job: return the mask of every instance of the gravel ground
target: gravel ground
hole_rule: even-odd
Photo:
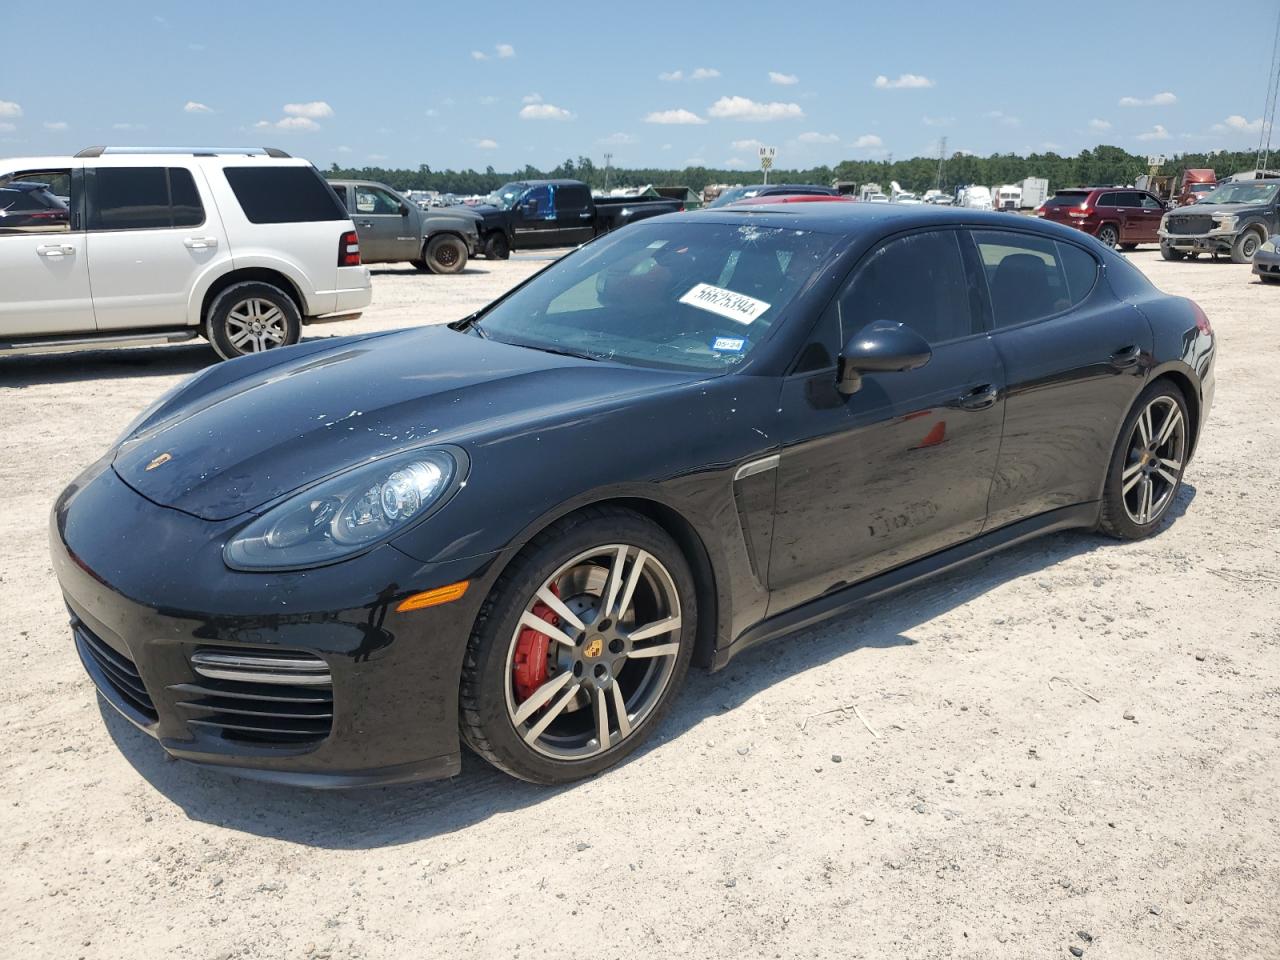
[[[1170,525],[1150,541],[1126,546],[1077,532],[1034,542],[743,656],[720,675],[694,674],[652,745],[619,769],[565,790],[516,783],[469,756],[456,780],[335,796],[242,782],[166,759],[159,747],[99,703],[75,656],[46,549],[46,515],[57,493],[152,397],[214,359],[202,345],[23,359],[0,366],[1,617],[7,641],[0,650],[0,957],[449,957],[636,956],[941,958],[1095,957],[1276,957],[1280,935],[1280,583],[1280,421],[1274,413],[1280,363],[1280,291],[1251,282],[1247,267],[1218,263],[1165,263],[1149,250],[1132,257],[1162,289],[1198,299],[1220,338],[1217,403]],[[478,262],[459,278],[377,270],[374,306],[362,321],[309,331],[321,335],[456,319],[545,263],[545,259]]]

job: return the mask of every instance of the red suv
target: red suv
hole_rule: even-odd
[[[1059,190],[1035,211],[1038,216],[1075,227],[1093,235],[1106,246],[1131,250],[1141,243],[1159,243],[1158,230],[1167,206],[1152,193],[1131,188],[1076,188]]]

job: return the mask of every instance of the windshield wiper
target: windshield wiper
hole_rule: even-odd
[[[601,362],[604,358],[586,352],[551,346],[522,343],[517,345],[553,354],[571,357],[597,362]]]

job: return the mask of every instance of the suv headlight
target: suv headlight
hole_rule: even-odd
[[[459,486],[463,477],[465,455],[438,446],[404,452],[364,464],[289,496],[243,528],[224,547],[224,560],[230,567],[243,570],[286,570],[325,565],[359,554],[401,532],[438,509]]]

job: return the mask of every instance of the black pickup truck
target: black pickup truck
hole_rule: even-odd
[[[1236,263],[1249,263],[1262,245],[1272,235],[1280,232],[1280,179],[1262,174],[1256,179],[1234,179],[1222,183],[1195,203],[1177,208],[1164,215],[1159,231],[1162,257],[1167,260],[1180,260],[1188,256],[1194,258],[1201,253],[1226,254]]]
[[[514,250],[574,246],[632,222],[685,209],[682,201],[663,198],[633,197],[593,198],[588,186],[581,181],[563,179],[515,181],[505,184],[489,197],[489,202],[472,208],[481,218],[481,242],[484,253],[491,258],[504,259]]]

